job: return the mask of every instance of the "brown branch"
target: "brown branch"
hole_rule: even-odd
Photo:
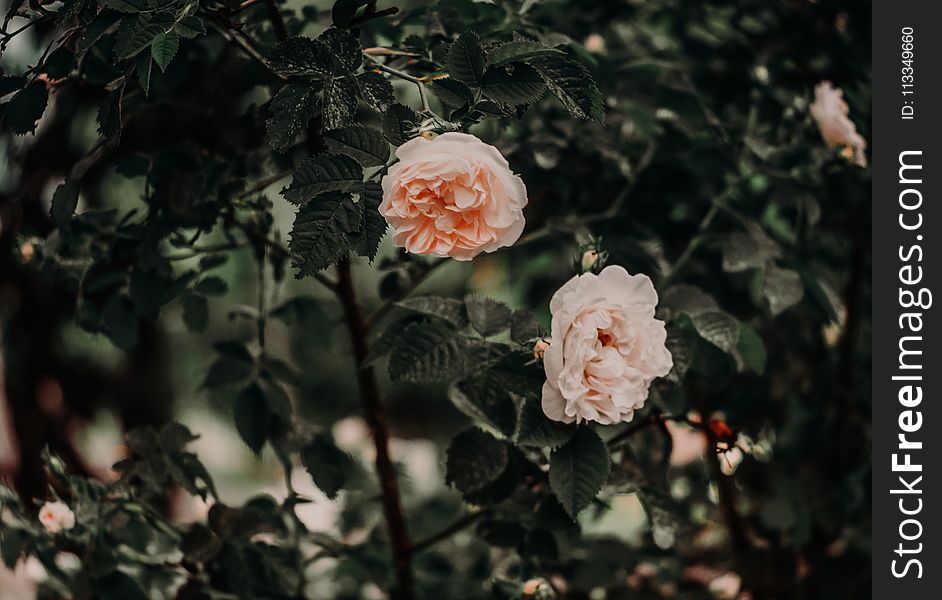
[[[473,524],[481,518],[492,511],[488,508],[487,508],[468,513],[440,531],[424,539],[418,541],[413,544],[410,551],[414,554],[422,551],[435,544],[448,538]]]
[[[265,0],[269,15],[269,20],[270,20],[277,39],[280,41],[287,39],[288,33],[286,25],[279,8],[275,0]]]
[[[350,260],[344,257],[337,266],[337,294],[343,306],[346,323],[352,340],[361,398],[366,420],[373,435],[376,455],[375,462],[380,484],[383,507],[392,546],[394,571],[397,583],[393,598],[400,600],[411,600],[414,596],[414,585],[411,563],[412,546],[408,533],[398,488],[396,473],[389,452],[389,432],[384,408],[373,368],[364,364],[368,353],[367,338],[368,329],[359,304],[353,284]]]

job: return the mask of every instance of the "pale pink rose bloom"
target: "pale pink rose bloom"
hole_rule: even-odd
[[[650,383],[657,377],[666,375],[672,367],[672,357],[665,346],[666,334],[664,323],[654,318],[657,295],[649,278],[644,275],[631,275],[621,266],[607,266],[598,275],[587,273],[573,277],[554,294],[550,306],[552,315],[551,342],[544,355],[544,366],[547,378],[542,390],[542,408],[550,419],[565,422],[595,421],[604,425],[630,421],[635,411],[645,404]]]
[[[830,81],[823,81],[815,86],[815,99],[810,108],[811,113],[816,122],[823,139],[829,147],[845,147],[845,156],[855,164],[861,167],[867,167],[867,162],[865,152],[867,144],[863,137],[858,133],[854,124],[848,117],[849,108],[843,97],[843,91],[834,87]]]
[[[396,155],[399,160],[382,180],[383,199],[378,209],[394,230],[394,243],[412,253],[469,260],[481,253],[512,245],[520,237],[525,224],[523,209],[527,203],[527,191],[522,179],[511,171],[508,163],[496,148],[469,134],[449,132],[430,139],[416,137],[397,148]]]
[[[54,502],[46,502],[40,509],[38,517],[40,522],[49,532],[54,534],[60,531],[71,529],[75,524],[75,515],[67,505],[59,500]]]
[[[708,438],[703,432],[686,425],[668,420],[664,422],[672,441],[672,448],[669,460],[670,465],[680,467],[688,465],[702,458],[706,453],[708,446]]]
[[[714,579],[709,583],[708,588],[709,592],[716,598],[720,600],[735,600],[739,594],[742,583],[741,577],[735,573],[729,572]]]

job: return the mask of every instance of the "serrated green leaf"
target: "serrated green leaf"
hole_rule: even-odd
[[[357,36],[347,30],[332,28],[325,30],[317,39],[326,46],[333,59],[332,69],[334,74],[349,74],[357,70],[363,62],[363,57]]]
[[[148,14],[144,13],[123,20],[116,35],[114,49],[115,59],[123,60],[133,57],[151,45],[156,36],[164,32],[164,26],[169,25],[162,17],[159,19]]]
[[[757,373],[762,374],[765,369],[767,358],[767,353],[763,341],[756,331],[745,323],[740,323],[739,338],[737,344],[737,350],[745,365]]]
[[[484,52],[477,34],[468,32],[460,35],[456,41],[450,46],[447,56],[447,69],[450,76],[459,81],[475,86],[479,86],[482,80],[485,71],[486,63]]]
[[[473,93],[466,85],[456,80],[446,78],[432,82],[430,88],[445,105],[453,107],[461,107],[473,101]]]
[[[298,137],[306,128],[311,118],[315,115],[320,104],[320,92],[322,88],[322,83],[316,81],[298,80],[285,84],[272,99],[269,105],[269,117],[266,121],[266,129],[270,146],[277,151],[282,152],[292,145]]]
[[[546,85],[550,90],[561,102],[574,117],[585,119],[591,119],[601,123],[605,120],[604,106],[601,94],[594,80],[586,67],[579,63],[562,56],[551,55],[535,58],[530,63],[541,75]]]
[[[569,515],[575,519],[580,512],[591,503],[603,486],[608,476],[610,468],[610,458],[605,444],[593,430],[584,426],[578,428],[569,441],[552,452],[550,460],[549,479],[551,488]]]
[[[468,323],[467,312],[463,302],[457,299],[435,296],[415,296],[396,303],[399,307],[436,318],[446,320],[457,329],[465,327]]]
[[[511,319],[511,339],[520,344],[529,344],[534,340],[543,337],[545,333],[540,323],[527,308],[520,308],[513,311]]]
[[[35,80],[24,88],[16,93],[5,107],[4,120],[7,126],[13,133],[18,135],[30,133],[34,131],[37,123],[45,111],[48,100],[48,92],[44,82]]]
[[[377,110],[383,112],[387,110],[395,101],[394,89],[390,81],[381,74],[374,71],[367,71],[356,76],[356,81],[360,96],[365,102]]]
[[[173,32],[162,32],[155,37],[151,45],[151,52],[154,60],[163,73],[167,67],[175,55],[179,47],[179,35]]]
[[[174,30],[179,36],[187,39],[191,39],[206,34],[206,28],[203,19],[193,15],[189,15],[179,20],[174,26]]]
[[[360,194],[358,203],[361,208],[363,216],[359,231],[348,236],[350,246],[360,256],[366,257],[372,263],[378,251],[379,245],[387,230],[387,223],[384,217],[379,213],[378,208],[382,200],[382,189],[378,183],[368,182],[364,186]]]
[[[306,158],[299,162],[294,172],[292,182],[288,188],[282,190],[282,194],[290,203],[301,204],[320,194],[328,192],[359,192],[363,186],[363,172],[358,162],[351,157],[341,154],[323,154]]]
[[[74,182],[66,181],[58,186],[55,191],[52,199],[50,212],[52,219],[56,226],[61,227],[68,223],[74,213],[77,206],[79,195],[79,185]]]
[[[473,328],[484,337],[495,335],[510,327],[511,323],[512,311],[507,305],[489,298],[476,296],[467,296],[465,302],[468,318]]]
[[[145,0],[97,0],[97,3],[102,6],[108,8],[127,14],[132,14],[141,12],[145,7]]]
[[[392,382],[432,383],[438,381],[446,381],[460,374],[464,370],[466,349],[462,343],[462,339],[455,335],[453,328],[441,321],[417,324],[407,328],[396,342],[395,348],[390,357],[388,369]]]
[[[485,372],[478,375],[469,377],[453,383],[448,390],[448,396],[452,403],[461,411],[472,418],[479,420],[493,427],[507,436],[512,436],[516,428],[517,410],[512,398],[506,389],[494,378]]]
[[[390,152],[388,143],[379,131],[362,125],[352,125],[324,132],[323,137],[329,149],[335,152],[349,155],[356,159],[361,165],[369,167],[385,165],[389,158]]]
[[[301,461],[310,474],[316,486],[331,500],[335,498],[340,490],[344,488],[355,465],[354,461],[351,456],[336,446],[330,435],[318,434],[301,450]]]
[[[722,311],[708,311],[689,316],[698,334],[705,340],[711,343],[727,353],[733,352],[739,337],[740,324],[734,317]]]
[[[333,24],[338,27],[348,27],[359,9],[365,5],[369,4],[369,0],[337,0],[333,5],[331,12],[332,20]]]
[[[539,42],[527,40],[513,40],[490,49],[486,52],[488,65],[497,66],[513,62],[523,61],[544,56],[555,55],[564,55],[563,52],[555,48],[549,47]]]
[[[356,111],[358,90],[355,80],[347,77],[340,78],[336,77],[325,80],[324,89],[324,106],[322,112],[323,122],[325,129],[336,129],[350,122]]]
[[[349,236],[357,232],[361,226],[362,210],[349,194],[330,192],[319,196],[301,207],[296,217],[293,229],[290,235],[289,246],[295,257],[295,265],[299,270],[298,277],[315,273],[335,263],[347,253],[349,244]]]
[[[322,76],[331,75],[333,71],[333,59],[331,53],[325,44],[321,41],[299,36],[287,39],[276,44],[267,55],[268,62],[275,71],[287,75],[318,75]]]
[[[771,265],[765,271],[764,280],[763,295],[767,302],[772,315],[776,316],[801,301],[804,291],[801,276],[796,271],[784,269]]]
[[[383,131],[386,138],[389,142],[396,146],[401,145],[416,135],[418,127],[422,119],[421,115],[409,107],[399,103],[394,103],[387,111],[384,116],[383,123]]]
[[[453,486],[462,493],[469,493],[482,490],[499,478],[507,467],[509,459],[507,445],[485,431],[475,428],[471,428],[459,434],[453,439],[446,453],[446,483]]]
[[[532,67],[523,63],[512,63],[502,67],[491,67],[485,72],[482,82],[482,88],[486,96],[500,103],[512,106],[530,105],[538,101],[544,93],[546,88],[541,75]]]
[[[239,435],[255,455],[259,455],[267,439],[272,416],[263,391],[256,383],[252,383],[243,389],[236,398],[234,408],[234,422]]]
[[[518,445],[555,448],[567,442],[573,435],[576,430],[576,426],[561,423],[548,418],[542,408],[542,403],[540,397],[532,397],[527,399],[522,403],[518,420],[518,426],[515,438]]]
[[[123,294],[112,296],[104,311],[103,320],[107,335],[116,346],[128,351],[136,345],[138,338],[138,315],[131,300]]]
[[[196,333],[201,333],[205,332],[208,325],[209,311],[207,297],[197,294],[187,294],[182,298],[183,314],[183,321],[189,331]]]

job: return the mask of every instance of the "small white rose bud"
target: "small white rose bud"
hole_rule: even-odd
[[[546,339],[540,339],[534,344],[533,353],[534,357],[539,360],[542,360],[545,352],[550,346],[550,341]]]
[[[599,260],[600,254],[597,249],[588,249],[582,256],[581,261],[581,265],[583,272],[591,271]]]
[[[46,502],[40,509],[38,516],[40,522],[49,532],[54,534],[60,531],[73,528],[75,524],[75,516],[71,509],[64,503],[59,500],[54,502]]]
[[[590,53],[599,54],[604,53],[606,48],[605,40],[601,35],[594,33],[588,36],[585,41],[585,47]]]

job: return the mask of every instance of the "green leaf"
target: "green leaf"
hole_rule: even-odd
[[[767,353],[763,341],[755,330],[745,323],[740,323],[739,338],[737,344],[737,350],[745,365],[757,373],[762,374],[765,369],[767,358]]]
[[[152,74],[153,61],[150,54],[141,52],[137,55],[136,68],[138,82],[144,93],[145,97],[149,96],[149,91]]]
[[[348,27],[359,9],[365,5],[369,4],[369,0],[337,0],[333,5],[331,12],[332,20],[333,24],[338,27]]]
[[[252,373],[253,367],[251,363],[247,364],[240,360],[227,356],[220,356],[211,365],[207,372],[202,385],[204,388],[211,389],[230,387],[243,383]]]
[[[396,303],[399,307],[422,314],[447,321],[457,329],[465,327],[468,323],[468,316],[463,302],[457,299],[435,296],[415,296]]]
[[[457,408],[467,415],[488,424],[507,436],[512,436],[516,428],[517,410],[512,398],[506,389],[494,378],[485,372],[479,375],[469,377],[454,383],[448,388],[448,397]]]
[[[137,13],[144,9],[146,4],[145,0],[97,0],[98,4],[104,7],[128,14],[132,14]]]
[[[351,157],[341,154],[323,154],[306,158],[300,161],[294,172],[292,182],[288,188],[282,190],[282,195],[290,202],[297,204],[302,204],[316,196],[327,192],[359,192],[363,185],[363,172],[358,162]]]
[[[698,334],[704,339],[727,353],[732,352],[736,345],[740,334],[740,324],[734,317],[722,311],[710,311],[695,314],[690,316],[691,321]]]
[[[464,300],[469,320],[473,328],[484,337],[492,336],[510,327],[511,323],[512,311],[507,305],[486,297],[468,296]]]
[[[207,297],[197,294],[187,294],[182,298],[183,312],[183,321],[189,331],[196,333],[200,333],[205,332],[208,325],[209,313]]]
[[[537,320],[527,308],[521,308],[514,310],[511,319],[511,339],[520,344],[531,344],[535,339],[544,337],[544,330]]]
[[[301,461],[311,475],[315,485],[332,501],[347,483],[348,477],[355,467],[355,462],[348,454],[336,446],[332,438],[325,434],[314,435],[312,440],[301,450]]]
[[[486,63],[484,52],[477,34],[468,32],[460,35],[456,41],[450,46],[447,56],[447,71],[452,78],[470,85],[479,86],[484,75]]]
[[[350,245],[359,256],[367,257],[372,264],[378,251],[379,245],[387,230],[387,223],[384,217],[379,213],[378,208],[382,200],[382,189],[378,183],[369,182],[364,184],[363,190],[359,197],[358,203],[362,210],[362,222],[359,231],[348,236]]]
[[[506,66],[488,68],[483,78],[482,87],[486,96],[498,102],[511,106],[529,105],[538,101],[544,93],[546,88],[541,75],[534,68],[522,63],[512,63]]]
[[[303,325],[310,323],[311,320],[316,320],[324,318],[324,314],[319,300],[312,296],[305,296],[296,296],[285,301],[270,312],[270,316],[280,321],[288,326]]]
[[[473,102],[473,93],[466,85],[456,80],[446,78],[432,82],[430,88],[446,106],[460,107]]]
[[[798,303],[803,298],[804,288],[800,274],[794,270],[783,269],[771,265],[765,270],[763,294],[768,304],[771,315],[776,316]]]
[[[173,32],[168,33],[162,32],[155,37],[151,45],[151,49],[152,57],[163,73],[167,67],[177,52],[179,45],[179,35]]]
[[[254,358],[244,343],[237,341],[222,341],[213,344],[214,350],[222,356],[226,357],[241,363],[251,369],[254,364]]]
[[[482,490],[495,481],[505,470],[509,461],[507,445],[488,433],[477,428],[470,428],[457,435],[452,441],[446,453],[446,483],[453,486],[463,494]]]
[[[320,196],[302,206],[298,211],[288,245],[295,256],[294,262],[299,271],[299,277],[315,273],[335,263],[347,253],[349,245],[349,236],[360,229],[363,214],[361,208],[349,194],[332,192]]]
[[[391,380],[395,383],[407,382],[420,383],[432,383],[438,381],[446,381],[458,375],[463,371],[465,363],[464,356],[466,351],[461,338],[455,335],[454,329],[441,320],[427,323],[417,323],[407,328],[402,332],[390,357],[388,369]]]
[[[53,196],[50,211],[53,222],[59,227],[66,225],[69,221],[74,213],[77,206],[79,195],[79,187],[78,183],[66,181],[57,187]]]
[[[385,112],[389,107],[395,103],[394,89],[390,81],[381,74],[373,71],[367,71],[356,76],[356,81],[361,98],[368,104],[380,112]]]
[[[316,113],[320,103],[319,94],[322,88],[322,83],[299,80],[285,84],[272,99],[269,105],[269,117],[266,121],[266,129],[270,146],[277,151],[282,152],[292,145],[298,137],[306,128],[310,120]]]
[[[359,68],[363,61],[363,57],[358,37],[349,31],[335,28],[325,30],[317,39],[326,46],[333,60],[332,65],[333,73],[340,75],[351,74]]]
[[[277,43],[268,54],[267,59],[272,68],[279,73],[287,75],[318,75],[322,76],[331,75],[333,71],[333,59],[329,50],[323,42],[305,37],[294,37]]]
[[[204,20],[194,15],[188,15],[177,22],[174,27],[176,34],[183,38],[190,39],[207,34]]]
[[[573,426],[551,420],[547,417],[542,408],[542,403],[540,397],[532,397],[525,400],[521,406],[518,422],[518,426],[515,438],[518,445],[555,448],[567,442],[573,435],[577,428]]]
[[[123,60],[133,57],[150,46],[156,37],[165,31],[164,26],[170,24],[161,16],[157,18],[145,13],[122,21],[115,38],[114,52],[116,59]]]
[[[396,146],[401,145],[413,137],[417,134],[417,130],[422,120],[421,115],[409,107],[399,103],[396,103],[391,106],[384,116],[383,125],[383,131],[385,136],[389,142]]]
[[[554,55],[565,55],[562,51],[547,46],[539,42],[527,40],[514,40],[487,50],[487,63],[493,66],[498,66],[513,62],[524,61],[535,58]]]
[[[256,455],[260,454],[267,438],[272,415],[263,392],[257,384],[253,383],[243,389],[236,398],[234,408],[234,419],[237,431],[244,442]]]
[[[361,125],[351,125],[344,127],[324,132],[323,137],[329,149],[335,152],[346,154],[353,157],[363,166],[384,166],[388,160],[390,154],[389,145],[380,132],[374,129]]]
[[[8,128],[15,134],[19,135],[34,132],[37,123],[45,111],[48,100],[48,93],[45,83],[38,80],[34,81],[16,93],[5,107],[4,119]]]
[[[40,72],[44,74],[50,79],[55,80],[65,78],[71,73],[75,66],[76,62],[74,53],[69,49],[63,46],[61,46],[51,53],[41,66]]]
[[[572,115],[582,119],[590,119],[602,123],[605,117],[602,96],[594,80],[586,67],[579,63],[562,56],[551,55],[535,58],[529,64],[539,72],[548,88],[556,96]]]
[[[200,294],[212,296],[220,296],[226,294],[228,290],[228,284],[222,278],[215,276],[209,276],[203,278],[194,285],[194,291]]]
[[[322,113],[324,128],[329,130],[338,128],[350,122],[356,111],[357,105],[358,87],[353,79],[346,77],[342,78],[333,78],[325,80],[324,95],[324,105]]]
[[[592,429],[584,426],[578,428],[572,437],[567,443],[553,451],[550,459],[549,478],[551,488],[569,515],[575,519],[580,512],[591,503],[603,486],[608,476],[610,468],[610,458],[605,444]]]
[[[132,302],[127,296],[122,294],[111,297],[104,311],[103,320],[108,336],[116,346],[128,351],[136,345],[138,338],[138,315]]]

